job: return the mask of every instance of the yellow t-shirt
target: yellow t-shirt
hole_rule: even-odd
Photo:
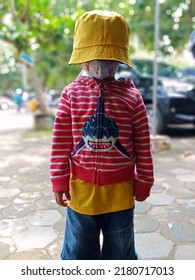
[[[111,185],[101,186],[93,185],[89,183],[77,178],[73,175],[71,175],[70,185],[70,189],[71,199],[69,202],[69,207],[81,214],[94,215],[106,213],[119,211],[131,208],[134,206],[133,187],[133,180],[128,181]]]

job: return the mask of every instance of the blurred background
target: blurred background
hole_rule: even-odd
[[[119,1],[103,0],[92,1],[80,0],[43,0],[39,2],[35,0],[13,0],[5,1],[1,0],[0,7],[0,111],[6,111],[14,107],[18,113],[22,110],[41,115],[55,114],[61,91],[66,85],[76,78],[80,71],[80,66],[69,66],[68,63],[72,49],[75,20],[87,10],[99,9],[116,11],[125,17],[131,29],[130,48],[129,53],[133,60],[134,68],[128,68],[122,64],[116,77],[123,76],[132,80],[142,93],[147,108],[151,126],[155,115],[156,133],[166,133],[167,127],[173,124],[195,124],[195,118],[195,33],[195,2],[191,0],[155,0],[123,0]],[[157,98],[155,110],[153,105],[154,95],[154,78],[157,79]],[[157,74],[154,73],[154,63],[158,62],[158,69]],[[157,3],[159,7],[158,15],[156,15],[156,7]],[[155,29],[157,29],[159,35],[155,36]]]
[[[144,259],[195,259],[195,150],[195,0],[189,0],[95,0],[0,0],[0,248],[0,259],[58,259],[62,244],[64,228],[64,210],[55,203],[49,178],[49,161],[52,129],[56,110],[62,89],[79,75],[81,70],[79,66],[68,65],[73,43],[74,21],[86,11],[99,9],[116,11],[125,17],[131,29],[129,54],[133,61],[133,68],[121,64],[115,78],[123,77],[132,80],[140,91],[146,106],[151,129],[154,152],[155,184],[151,197],[144,203],[136,205],[136,242],[140,256]]]

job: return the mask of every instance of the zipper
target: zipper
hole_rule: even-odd
[[[100,86],[100,95],[98,99],[97,117],[97,136],[96,134],[97,140],[97,147],[98,147],[96,155],[95,170],[94,179],[94,183],[97,185],[99,185],[99,179],[100,173],[99,171],[100,167],[101,149],[101,140],[103,137],[102,133],[103,133],[102,129],[103,125],[104,111],[104,107],[103,92],[103,88],[102,90],[103,85],[101,83]]]
[[[104,90],[100,89],[100,96],[98,102],[98,122],[97,126],[98,124],[98,129],[97,138],[98,140],[102,138],[102,129],[101,129],[103,122],[104,105],[103,95],[103,91]]]

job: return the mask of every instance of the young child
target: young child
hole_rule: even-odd
[[[61,206],[67,207],[67,216],[64,243],[61,255],[62,259],[72,260],[119,259],[117,260],[137,259],[134,243],[134,200],[143,201],[149,196],[153,181],[153,166],[152,161],[149,129],[146,110],[140,93],[130,80],[115,80],[114,76],[120,63],[132,66],[128,54],[129,38],[130,30],[127,23],[123,17],[117,13],[105,11],[91,11],[83,14],[77,21],[75,27],[73,50],[69,64],[80,64],[83,70],[77,79],[63,89],[58,107],[53,131],[51,155],[51,165],[50,174],[56,201]],[[103,242],[100,247],[100,232],[103,237]]]

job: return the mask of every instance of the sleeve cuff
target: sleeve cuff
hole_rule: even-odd
[[[150,192],[152,185],[152,184],[145,183],[140,181],[137,179],[135,179],[134,184],[134,196],[140,195],[148,197],[150,196]]]
[[[64,177],[62,178],[59,179],[59,178],[51,180],[53,189],[53,192],[61,192],[68,191],[69,189],[69,177],[67,178]]]

